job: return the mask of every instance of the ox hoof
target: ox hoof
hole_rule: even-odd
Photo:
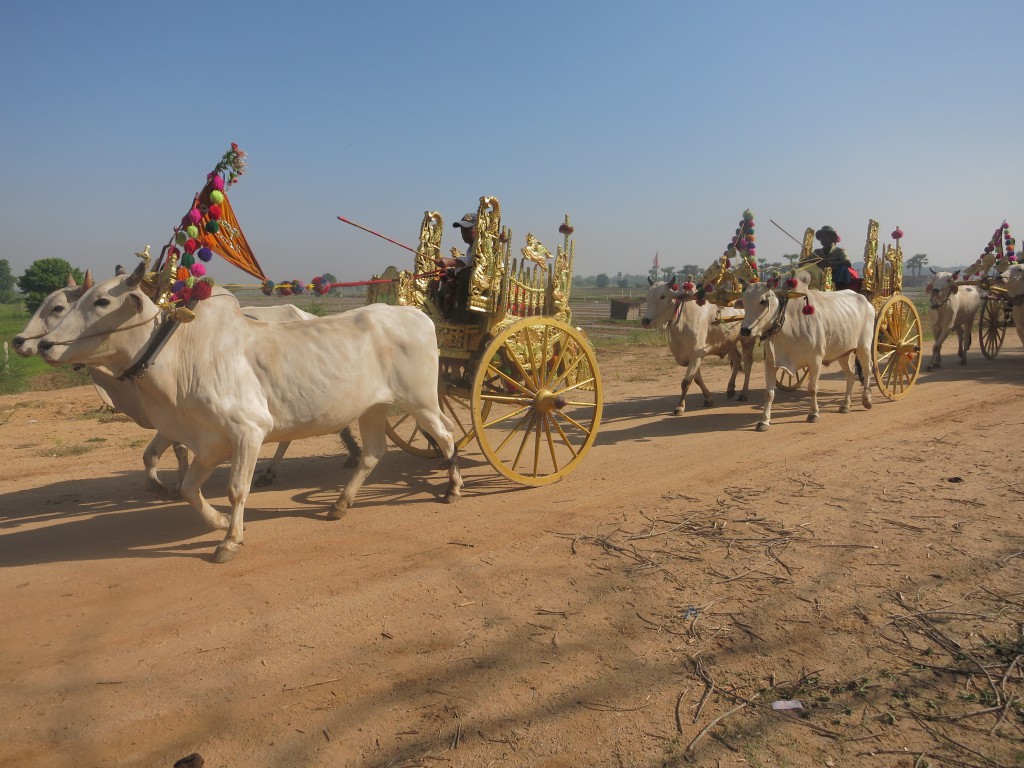
[[[745,402],[749,400],[748,395],[744,394],[741,394],[738,399],[738,401]]]
[[[807,423],[817,423],[819,420],[819,415],[817,414],[809,414],[807,418]]]
[[[682,407],[678,407],[673,411],[672,415],[675,416],[680,416],[684,415],[686,409]]]
[[[703,405],[705,408],[714,406],[714,401],[710,399],[705,399],[703,403]]]
[[[851,409],[850,406],[846,405],[842,405],[839,409],[839,413],[846,414],[844,413],[849,413]]]
[[[764,421],[760,421],[756,427],[756,431],[760,432],[764,432],[768,431],[769,427],[769,423]]]
[[[230,545],[223,543],[217,547],[213,557],[213,563],[222,564],[230,561],[238,554],[237,545]]]
[[[459,501],[461,497],[460,493],[447,492],[443,498],[443,502],[446,504],[453,504]]]
[[[966,359],[964,358],[963,357],[960,361],[960,365],[962,366],[966,365]]]
[[[872,409],[873,404],[872,400],[868,397],[862,399],[862,404],[865,409],[868,410]]]
[[[727,391],[727,399],[731,400],[735,398],[736,395],[735,390],[729,390],[731,391]]]
[[[336,502],[328,511],[327,518],[331,520],[338,520],[345,516],[347,512],[347,505],[341,502]]]

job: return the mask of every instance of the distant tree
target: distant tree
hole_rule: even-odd
[[[672,266],[662,267],[661,269],[662,275],[661,279],[665,282],[672,282],[675,276],[676,268]]]
[[[15,294],[14,287],[16,282],[7,259],[0,259],[0,303],[10,303],[14,298]]]
[[[65,286],[69,275],[73,276],[76,282],[81,283],[84,278],[82,271],[72,266],[66,260],[59,258],[51,258],[34,261],[21,277],[17,278],[17,284],[24,297],[25,306],[29,312],[34,313],[47,295],[60,288]]]
[[[927,254],[920,253],[922,254],[916,254],[906,261],[906,266],[914,275],[918,276],[922,273],[924,266],[928,263],[928,258]]]
[[[791,270],[796,268],[799,262],[800,258],[800,253],[794,253],[792,254],[785,254],[780,258],[787,263],[787,269]]]
[[[601,289],[607,288],[610,283],[610,277],[605,273],[599,273],[595,278],[594,284],[596,288]]]
[[[327,279],[328,282],[333,283],[339,282],[333,274],[329,272],[323,273],[323,277]],[[327,295],[334,296],[341,296],[341,288],[334,288],[329,291]]]
[[[682,275],[691,280],[700,280],[706,270],[698,265],[690,264],[685,264],[681,269]]]
[[[621,289],[625,289],[629,287],[630,283],[629,278],[620,271],[615,277],[615,286]]]

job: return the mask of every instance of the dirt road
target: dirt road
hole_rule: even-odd
[[[501,479],[474,449],[464,455],[465,496],[456,506],[439,503],[446,479],[433,463],[392,450],[375,470],[355,507],[339,522],[323,516],[347,478],[336,437],[295,444],[273,488],[254,491],[247,512],[246,546],[235,561],[219,567],[209,561],[218,539],[183,502],[154,499],[144,488],[140,454],[150,435],[133,424],[99,414],[91,388],[0,397],[0,577],[4,622],[0,651],[0,759],[21,766],[167,766],[195,751],[211,766],[609,766],[710,765],[865,766],[1012,765],[1022,761],[1024,542],[1020,438],[1024,431],[1024,353],[1010,336],[999,358],[925,374],[907,399],[840,414],[837,371],[824,378],[821,423],[805,424],[806,399],[780,395],[770,433],[755,433],[764,375],[755,369],[752,403],[718,400],[706,410],[692,393],[685,416],[671,418],[680,372],[663,349],[600,351],[606,411],[598,441],[580,469],[555,485],[528,490]],[[207,482],[207,497],[224,507],[226,468]],[[706,374],[715,392],[724,392],[725,367]],[[799,709],[772,710],[779,701],[799,701]]]

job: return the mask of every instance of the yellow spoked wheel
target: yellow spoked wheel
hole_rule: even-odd
[[[472,426],[482,450],[492,467],[507,478],[526,485],[543,485],[557,481],[578,466],[596,439],[603,410],[603,390],[594,350],[583,332],[561,321],[543,317],[531,317],[518,320],[500,332],[486,347],[474,376],[472,388]]]
[[[907,395],[916,381],[921,367],[922,329],[920,317],[914,304],[903,295],[894,295],[883,304],[877,315],[873,343],[873,359],[876,381],[883,395],[890,400],[898,400]]]
[[[801,388],[807,377],[809,369],[805,367],[798,369],[796,376],[781,368],[776,369],[776,388],[785,392],[794,392]]]
[[[435,444],[418,425],[412,416],[393,406],[389,412],[385,430],[392,442],[403,450],[414,455],[426,457],[439,457],[440,453]],[[439,402],[442,410],[454,423],[453,436],[460,451],[475,438],[471,416],[471,401],[467,393],[443,382],[439,392]]]
[[[1001,298],[989,296],[983,299],[980,313],[978,330],[979,342],[983,355],[988,359],[995,359],[1001,348],[1005,335],[1007,320],[1003,302]]]

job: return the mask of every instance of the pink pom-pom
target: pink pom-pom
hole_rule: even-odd
[[[683,290],[689,292],[694,292],[696,288],[695,283],[688,281],[682,285]]]
[[[802,313],[805,315],[813,315],[815,311],[814,306],[807,304],[802,309]]]
[[[197,208],[193,208],[188,212],[187,217],[190,223],[194,225],[199,223],[202,219],[202,213]]]
[[[211,187],[216,190],[223,191],[225,186],[224,179],[219,175],[215,175],[211,180]]]
[[[891,233],[892,239],[898,240],[902,238],[904,234],[902,230],[898,227]]]
[[[206,268],[202,262],[197,262],[192,265],[190,269],[193,276],[198,277],[204,276],[206,272]]]
[[[798,285],[798,280],[794,277],[789,277],[786,282],[787,287],[791,288],[796,288]]]

